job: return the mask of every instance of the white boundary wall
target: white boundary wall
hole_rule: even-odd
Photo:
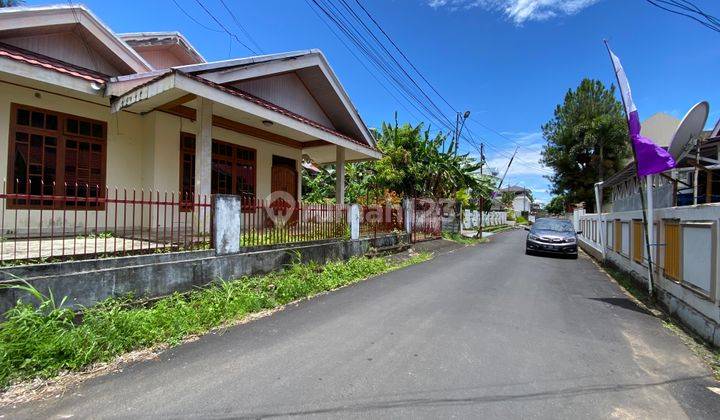
[[[720,274],[719,267],[720,253],[718,247],[718,225],[720,221],[720,203],[693,206],[664,208],[655,210],[653,219],[655,244],[652,248],[655,285],[658,297],[671,313],[708,341],[720,347]],[[576,229],[583,232],[579,237],[581,247],[596,258],[609,262],[632,275],[636,279],[646,285],[648,276],[647,257],[644,235],[633,229],[633,221],[642,221],[641,210],[598,214],[588,214],[580,210],[572,214]],[[667,243],[668,226],[678,224],[678,237],[679,259],[677,280],[666,273],[666,253],[673,254],[666,248],[674,245]],[[642,245],[642,258],[632,253],[638,245]],[[616,244],[616,232],[622,236]],[[620,222],[620,228],[615,227]]]
[[[492,226],[507,224],[507,212],[492,211],[494,212],[487,212],[483,213],[483,226]],[[478,227],[480,217],[480,213],[477,211],[472,211],[465,209],[463,216],[463,229],[473,229]]]

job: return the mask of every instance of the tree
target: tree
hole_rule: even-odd
[[[459,155],[452,151],[444,151],[442,146],[446,141],[447,135],[440,133],[431,138],[429,130],[425,130],[423,124],[413,126],[406,124],[399,126],[396,122],[393,127],[384,122],[378,136],[378,147],[384,156],[375,164],[378,184],[405,196],[443,198],[454,197],[457,192],[464,188],[472,188],[477,186],[478,179],[475,173],[481,165],[467,154]]]
[[[560,215],[565,213],[566,205],[565,207],[566,199],[564,196],[558,195],[552,198],[549,203],[545,206],[545,210],[550,214],[556,215]]]
[[[552,182],[552,193],[563,196],[571,203],[585,202],[591,205],[594,203],[593,183],[610,176],[621,169],[630,155],[627,127],[621,104],[615,97],[615,88],[612,84],[608,90],[601,81],[584,79],[575,91],[569,90],[565,96],[563,104],[556,107],[553,118],[541,128],[546,142],[542,154],[541,163],[553,169],[554,174],[546,177]]]
[[[23,0],[0,0],[0,8],[9,7],[14,7],[23,5],[26,2]]]
[[[516,196],[514,192],[510,191],[504,191],[500,197],[500,201],[503,206],[507,208],[511,208],[513,204],[514,200]]]
[[[452,151],[444,151],[442,146],[448,136],[441,133],[431,137],[429,130],[425,130],[422,124],[415,126],[383,123],[382,127],[377,136],[377,147],[384,155],[379,161],[350,163],[346,164],[346,201],[370,203],[396,201],[398,197],[416,197],[453,198],[460,190],[472,191],[485,188],[476,173],[481,165],[466,154],[460,155]],[[309,202],[325,202],[332,201],[334,196],[334,165],[329,165],[316,175],[303,171],[303,199]]]

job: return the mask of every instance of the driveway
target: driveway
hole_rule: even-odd
[[[718,418],[720,397],[707,387],[718,387],[709,370],[661,322],[635,305],[585,257],[573,260],[524,256],[524,231],[514,231],[494,236],[489,244],[463,248],[426,262],[306,301],[268,317],[165,351],[158,360],[134,364],[120,373],[94,379],[56,399],[29,404],[5,413],[7,418],[86,417],[214,417],[380,417],[607,418]]]

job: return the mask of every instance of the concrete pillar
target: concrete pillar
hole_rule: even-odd
[[[345,196],[345,148],[336,145],[336,171],[335,196],[337,204],[343,204]]]
[[[210,100],[203,98],[198,98],[197,121],[196,147],[195,164],[195,194],[204,195],[211,195],[211,176],[212,154],[212,124],[213,106]]]
[[[359,240],[360,234],[360,206],[357,204],[353,204],[350,208],[349,219],[350,217],[350,226],[351,240]]]
[[[224,255],[240,252],[240,238],[242,230],[242,216],[241,201],[240,196],[220,194],[213,196],[213,233],[215,252],[216,255]]]
[[[595,203],[596,209],[596,220],[597,228],[599,231],[599,235],[597,235],[598,242],[602,251],[602,257],[604,261],[605,255],[605,230],[603,227],[602,207],[603,203],[602,202],[603,194],[602,181],[594,184]]]
[[[406,234],[412,234],[413,214],[413,198],[405,198],[403,201],[403,215],[405,227]]]

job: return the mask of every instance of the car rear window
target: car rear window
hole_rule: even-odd
[[[573,226],[571,222],[563,220],[556,220],[540,219],[533,225],[533,229],[540,230],[548,230],[562,232],[574,232]]]

